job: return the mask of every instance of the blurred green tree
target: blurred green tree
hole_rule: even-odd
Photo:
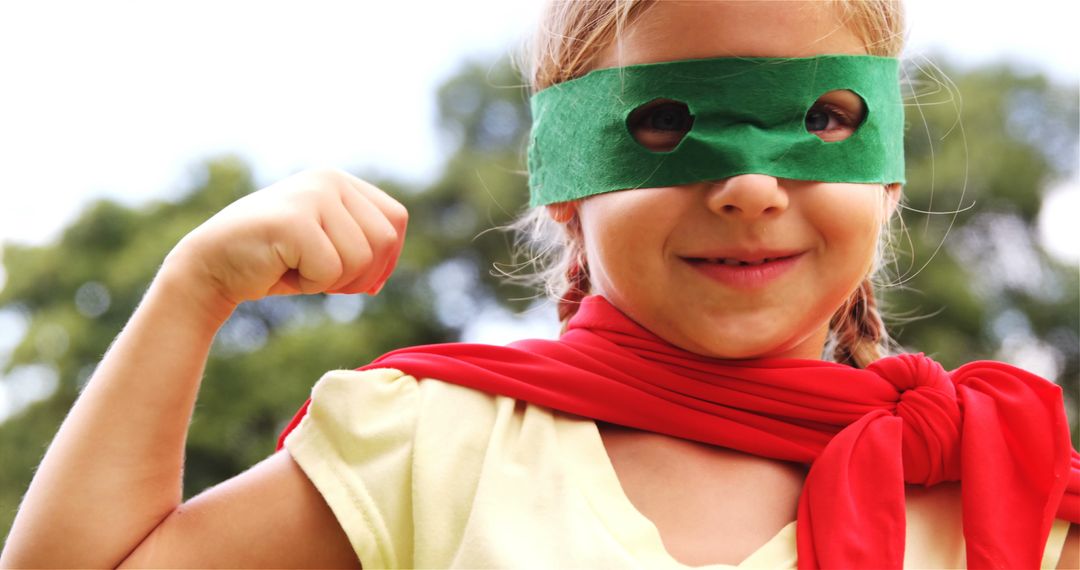
[[[426,188],[411,188],[389,180],[370,179],[409,207],[410,232],[397,270],[379,297],[350,296],[276,297],[242,305],[217,336],[187,444],[186,497],[237,473],[269,454],[280,431],[324,370],[356,367],[393,348],[417,344],[454,341],[479,308],[495,303],[519,311],[533,292],[502,283],[492,270],[492,262],[508,263],[511,238],[503,232],[484,231],[510,223],[528,202],[523,160],[529,117],[526,92],[508,62],[469,62],[439,90],[440,131],[449,155],[443,174]],[[1037,354],[1070,395],[1070,409],[1075,407],[1078,376],[1078,279],[1076,268],[1054,260],[1038,244],[1035,224],[1046,189],[1054,182],[1075,175],[1078,108],[1072,89],[997,65],[960,72],[943,65],[945,73],[915,89],[922,105],[909,107],[907,204],[885,300],[897,322],[893,335],[906,349],[927,351],[951,368],[967,360]],[[16,507],[45,448],[95,365],[133,310],[167,251],[186,233],[226,205],[256,188],[243,161],[226,156],[205,163],[201,179],[182,199],[130,208],[105,200],[92,205],[52,244],[36,247],[6,245],[3,260],[9,280],[0,294],[0,313],[26,321],[24,337],[2,365],[3,383],[56,383],[55,392],[0,423],[0,535],[6,536]],[[962,110],[945,76],[952,77],[964,97]]]
[[[1080,385],[1080,278],[1076,265],[1053,258],[1040,243],[1037,220],[1048,191],[1076,176],[1080,113],[1075,86],[1054,85],[1044,75],[1026,73],[1000,63],[962,71],[935,55],[936,66],[912,64],[906,75],[913,78],[907,111],[905,209],[893,237],[894,255],[883,296],[892,318],[891,333],[905,349],[927,352],[949,369],[971,360],[990,358],[1034,367],[1063,386],[1073,429],[1073,445],[1078,447],[1077,408]]]

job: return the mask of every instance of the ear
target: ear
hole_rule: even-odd
[[[884,186],[885,194],[885,201],[884,205],[885,209],[885,220],[890,219],[897,209],[902,195],[902,185],[899,183],[893,183]]]
[[[577,208],[579,200],[555,203],[546,206],[548,213],[555,222],[562,223],[566,223],[572,219],[577,213]]]

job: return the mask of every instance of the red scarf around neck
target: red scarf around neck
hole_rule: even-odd
[[[930,486],[945,481],[961,481],[962,509],[968,568],[1038,568],[1054,517],[1080,523],[1080,455],[1072,449],[1060,386],[1002,362],[978,361],[949,372],[920,353],[886,357],[863,369],[817,360],[793,359],[724,360],[700,356],[669,344],[631,320],[601,296],[587,297],[559,340],[521,340],[504,347],[461,343],[419,346],[390,352],[358,370],[394,368],[419,378],[432,378],[606,422],[728,448],[761,456],[811,465],[798,504],[797,543],[799,568],[902,568],[905,542],[905,483]],[[279,437],[278,448],[306,414],[310,399]]]

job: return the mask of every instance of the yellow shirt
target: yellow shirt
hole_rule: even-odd
[[[314,386],[309,414],[286,440],[286,448],[328,502],[365,568],[685,568],[666,551],[656,527],[632,505],[622,489],[594,421],[436,380],[419,381],[391,368],[364,372],[330,371]],[[956,568],[965,566],[958,486],[951,493],[930,493],[913,488],[908,491],[905,568]],[[796,564],[795,522],[790,524],[738,566],[715,564],[701,568],[794,568]],[[1056,521],[1045,551],[1044,567],[1055,567],[1069,526],[1063,521]]]

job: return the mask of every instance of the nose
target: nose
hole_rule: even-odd
[[[718,214],[746,219],[755,219],[761,216],[780,213],[788,207],[789,200],[787,192],[780,186],[776,177],[762,174],[743,174],[716,181],[709,186],[706,197],[706,203],[709,209]]]

